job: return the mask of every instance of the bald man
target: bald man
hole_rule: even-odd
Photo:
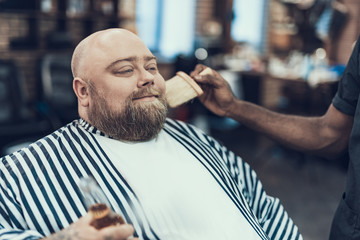
[[[79,119],[74,121],[23,149],[2,158],[0,168],[0,239],[126,239],[134,237],[142,239],[302,239],[298,229],[291,220],[278,199],[267,195],[255,173],[244,161],[213,139],[194,127],[184,123],[166,118],[165,81],[158,71],[156,58],[136,35],[124,29],[110,29],[94,33],[79,43],[73,54],[72,69],[74,77],[73,88],[78,100]],[[126,223],[103,228],[99,230],[91,225],[95,215],[87,213],[86,200],[79,186],[81,179],[91,176],[105,195],[112,211],[122,216]]]

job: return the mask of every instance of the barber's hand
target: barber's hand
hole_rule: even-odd
[[[134,230],[133,226],[128,224],[115,225],[103,228],[98,230],[91,225],[90,224],[93,219],[92,215],[89,213],[82,217],[77,221],[73,223],[68,227],[59,232],[52,235],[43,240],[71,239],[82,240],[123,240],[132,239],[134,240],[139,238],[129,238],[133,236]]]
[[[195,81],[199,83],[204,92],[204,94],[199,97],[199,100],[211,111],[217,115],[222,116],[226,116],[233,103],[235,102],[236,98],[233,94],[227,81],[216,71],[211,69],[211,72],[206,74],[201,74],[201,72],[207,68],[209,68],[204,65],[198,64],[195,68],[190,74],[191,77],[195,79]]]

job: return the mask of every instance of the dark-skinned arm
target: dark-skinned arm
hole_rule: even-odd
[[[330,158],[336,157],[346,149],[354,118],[341,112],[331,105],[323,116],[315,117],[306,117],[276,113],[258,105],[237,99],[233,94],[225,79],[217,72],[213,70],[211,74],[201,75],[198,74],[207,67],[203,65],[197,65],[191,76],[202,86],[204,93],[199,99],[209,110],[218,115],[231,118],[258,132],[262,133],[286,146],[290,147],[296,150],[310,152],[317,155]]]

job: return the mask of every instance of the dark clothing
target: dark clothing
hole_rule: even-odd
[[[345,71],[340,81],[338,91],[333,100],[333,105],[340,111],[348,115],[355,116],[349,143],[349,157],[350,157],[346,188],[341,201],[334,218],[330,235],[331,240],[337,239],[341,240],[348,239],[360,239],[360,158],[360,105],[359,101],[360,85],[360,61],[359,57],[360,51],[360,41],[358,41],[348,63]]]

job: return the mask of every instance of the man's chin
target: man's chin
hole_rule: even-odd
[[[156,99],[149,101],[133,101],[133,106],[136,108],[141,109],[145,111],[152,111],[162,109],[166,109],[167,107],[166,102],[163,100],[161,100],[157,98]]]
[[[155,100],[151,101],[134,101],[133,104],[135,107],[140,107],[138,106],[142,107],[157,106],[160,102],[158,100]]]
[[[167,107],[165,99],[161,98],[156,98],[152,101],[136,101],[128,99],[124,106],[124,110],[120,113],[116,113],[107,106],[106,102],[99,99],[98,103],[89,116],[89,120],[101,131],[107,135],[112,137],[115,139],[124,141],[135,142],[147,141],[156,137],[161,130],[166,120],[167,112]]]

